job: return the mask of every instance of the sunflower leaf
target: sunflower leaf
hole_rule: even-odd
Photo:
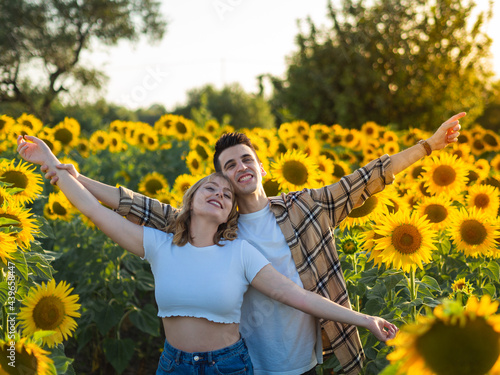
[[[491,280],[498,282],[500,277],[500,267],[497,262],[493,261],[490,261],[486,268],[483,268],[483,273],[490,277]]]
[[[106,338],[103,342],[103,348],[106,358],[120,375],[127,367],[134,353],[135,344],[133,340],[128,338],[124,339],[117,340],[117,339]]]
[[[129,316],[131,322],[138,328],[142,331],[155,337],[160,336],[159,325],[159,320],[157,316],[157,311],[155,307],[150,304],[146,304],[143,309],[134,309]]]

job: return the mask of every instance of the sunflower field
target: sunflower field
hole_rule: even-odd
[[[212,158],[215,141],[222,133],[234,130],[215,121],[199,124],[180,116],[165,114],[154,125],[138,122],[114,121],[91,134],[82,134],[79,123],[71,117],[54,126],[42,124],[35,116],[24,114],[18,118],[0,115],[0,256],[2,268],[0,275],[1,328],[0,345],[0,374],[149,374],[155,371],[164,339],[154,299],[152,274],[147,263],[128,253],[111,241],[75,210],[62,193],[44,179],[38,167],[22,161],[16,153],[16,139],[19,134],[34,135],[44,140],[63,163],[71,163],[85,176],[113,186],[121,185],[179,207],[184,191],[201,176],[213,171]],[[364,374],[402,374],[500,374],[500,318],[497,301],[500,284],[500,136],[477,124],[461,131],[459,142],[416,163],[396,176],[395,182],[354,210],[334,231],[338,250],[353,309],[390,320],[400,327],[399,335],[387,344],[379,343],[367,330],[359,329],[366,356]],[[366,123],[358,130],[338,125],[308,124],[302,120],[282,124],[278,129],[239,129],[249,136],[266,171],[264,187],[268,196],[335,183],[359,167],[384,154],[393,154],[431,136],[417,128],[399,131],[371,122]],[[318,371],[327,374],[339,373],[340,365],[331,355]]]

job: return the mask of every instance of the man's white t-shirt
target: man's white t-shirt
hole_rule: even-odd
[[[318,363],[322,363],[322,343],[319,322],[312,316],[269,298],[250,286],[244,297],[241,316],[240,331],[247,343],[256,375],[272,374],[289,375],[298,375],[310,370]],[[288,245],[273,213],[267,205],[264,209],[250,214],[240,214],[239,220],[238,237],[247,241],[260,251],[271,263],[275,269],[301,287],[303,287]]]

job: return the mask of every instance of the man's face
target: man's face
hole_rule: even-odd
[[[261,163],[259,163],[256,156],[251,148],[245,145],[242,144],[226,148],[219,156],[219,160],[222,172],[231,182],[237,196],[254,193],[258,188],[262,186],[262,177],[266,175]]]

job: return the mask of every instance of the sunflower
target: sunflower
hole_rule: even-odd
[[[25,299],[18,315],[19,321],[25,335],[30,335],[40,330],[44,330],[55,331],[54,335],[42,337],[43,342],[51,348],[70,337],[77,326],[76,320],[72,319],[80,317],[78,310],[81,305],[77,303],[79,295],[70,295],[73,290],[65,281],[61,281],[57,286],[55,280],[51,279],[47,284],[43,283],[30,291]]]
[[[8,161],[3,159],[0,163],[0,181],[12,184],[10,188],[20,189],[12,195],[14,201],[20,204],[31,203],[43,190],[43,182],[41,176],[33,172],[35,167],[29,168],[30,164],[21,162],[14,166],[15,160]]]
[[[15,120],[11,117],[6,115],[1,115],[0,118],[0,139],[5,139],[6,135],[10,132],[10,128],[15,124]]]
[[[47,375],[56,373],[53,360],[49,357],[50,352],[43,349],[35,343],[30,341],[26,338],[22,338],[18,339],[5,341],[0,340],[0,375],[18,374],[35,375]],[[14,367],[9,366],[9,356],[13,356],[15,358]],[[14,347],[15,353],[12,353],[12,342],[15,341]]]
[[[384,141],[387,142],[398,142],[399,137],[398,136],[396,133],[396,132],[389,130],[385,130],[383,136]]]
[[[393,204],[390,200],[386,190],[367,198],[362,205],[352,210],[344,221],[340,225],[340,229],[351,228],[355,226],[362,226],[377,218],[379,215],[388,213],[390,208]]]
[[[428,219],[435,229],[440,230],[445,229],[449,224],[451,218],[454,217],[457,211],[456,207],[452,205],[452,201],[449,196],[442,194],[441,195],[428,197],[423,197],[421,201],[416,205],[416,209],[419,215]]]
[[[172,205],[170,206],[178,207],[182,201],[182,194],[178,194],[169,190],[168,188],[165,188],[161,190],[156,194],[155,199],[165,204]]]
[[[393,155],[399,152],[400,150],[399,144],[397,142],[393,141],[389,142],[384,143],[383,148],[383,152],[386,154]]]
[[[491,161],[490,163],[491,169],[494,173],[500,174],[500,154],[497,154]]]
[[[468,189],[467,205],[469,209],[474,207],[480,211],[486,213],[486,217],[496,217],[497,215],[500,204],[500,198],[498,189],[492,186],[488,185],[474,185]]]
[[[194,176],[190,174],[182,174],[178,176],[177,176],[175,180],[172,188],[174,190],[182,195],[197,181],[202,177],[200,176]]]
[[[119,120],[115,120],[111,122],[109,126],[109,132],[116,132],[120,134],[121,136],[125,136],[127,132],[128,122]]]
[[[205,122],[204,130],[214,136],[215,136],[219,134],[220,126],[219,122],[217,120],[213,119],[212,119]]]
[[[452,146],[446,149],[450,154],[454,155],[459,159],[460,159],[465,162],[470,162],[474,160],[474,156],[471,154],[471,150],[469,145],[466,143],[461,143],[455,142]]]
[[[463,129],[460,130],[460,135],[458,136],[457,141],[460,144],[470,144],[472,140],[472,136],[469,130]]]
[[[416,375],[469,375],[473,374],[484,375],[500,375],[500,316],[496,315],[498,302],[491,302],[489,295],[484,295],[479,302],[475,296],[470,297],[464,310],[458,301],[446,300],[440,305],[436,307],[430,316],[420,316],[418,322],[402,327],[395,338],[386,343],[395,346],[395,350],[386,357],[392,363],[401,362],[397,374]]]
[[[275,180],[269,175],[268,174],[263,182],[263,184],[264,190],[266,194],[266,196],[271,197],[278,196],[281,192],[279,183]]]
[[[373,224],[373,225],[365,227],[367,228],[361,232],[359,236],[359,239],[361,243],[361,249],[371,255],[370,256],[367,261],[373,260],[376,267],[380,267],[384,264],[383,259],[381,256],[382,251],[375,248],[375,241],[383,237],[376,233],[373,228],[377,224]]]
[[[463,189],[464,191],[467,181],[467,167],[465,163],[458,159],[456,157],[446,153],[442,153],[437,157],[433,157],[431,161],[424,166],[425,171],[422,177],[428,190],[431,195],[435,195],[441,193],[445,193],[451,196],[458,195]]]
[[[454,281],[452,285],[451,284],[452,292],[448,298],[453,299],[460,293],[464,294],[468,296],[471,296],[474,290],[474,288],[469,281],[466,281],[464,277]]]
[[[122,151],[123,149],[123,141],[122,136],[119,132],[115,131],[110,131],[109,134],[109,146],[108,148],[111,153],[117,153]]]
[[[488,151],[488,147],[486,143],[485,143],[483,139],[482,134],[478,135],[473,138],[470,144],[472,154],[476,156],[477,157],[481,155],[485,152]]]
[[[486,214],[474,208],[470,209],[468,212],[462,207],[457,214],[452,219],[449,229],[452,240],[458,250],[469,256],[476,257],[480,255],[484,255],[488,256],[494,253],[496,245],[495,240],[500,234],[492,223],[489,222]]]
[[[61,191],[56,193],[50,193],[48,200],[44,207],[44,216],[49,219],[54,220],[58,219],[69,222],[73,216],[76,211],[66,197]]]
[[[12,197],[11,193],[8,191],[11,190],[7,188],[2,185],[1,180],[0,183],[0,205],[1,207],[4,203],[7,204],[15,204]]]
[[[150,151],[154,151],[158,149],[159,147],[159,137],[156,131],[152,130],[144,134],[145,135],[141,138],[141,142],[140,145]]]
[[[311,135],[317,139],[322,143],[324,144],[328,144],[330,143],[331,135],[331,128],[328,126],[324,124],[314,124],[310,126]]]
[[[370,121],[372,122],[367,122],[362,125],[361,128],[361,132],[362,132],[364,136],[368,137],[368,139],[378,139],[380,130],[382,130],[380,126],[374,122]]]
[[[24,249],[28,248],[30,241],[34,241],[34,234],[38,233],[39,226],[35,224],[35,220],[31,218],[32,215],[29,210],[17,205],[4,205],[0,207],[0,218],[5,218],[17,221],[19,224],[13,224],[12,226],[20,230],[10,234],[15,238],[17,243],[20,247]],[[7,227],[11,225],[2,225],[0,227]]]
[[[89,148],[94,151],[107,149],[109,146],[110,137],[108,132],[101,130],[96,130],[91,136],[89,140]]]
[[[350,149],[356,149],[360,146],[363,134],[359,130],[355,129],[348,129],[348,130],[344,135],[342,145]]]
[[[295,150],[288,150],[286,153],[281,155],[277,162],[273,162],[270,169],[271,174],[280,185],[280,189],[290,191],[299,190],[306,187],[313,188],[314,182],[318,176],[317,166],[312,159],[302,152]]]
[[[13,259],[13,253],[15,253],[17,249],[17,246],[15,237],[14,237],[8,233],[4,233],[3,231],[0,231],[0,258],[5,265],[7,265],[7,259]]]
[[[53,129],[53,133],[54,139],[60,142],[64,147],[71,148],[75,146],[78,142],[78,139],[80,135],[80,125],[76,119],[66,117],[63,121],[56,125]]]
[[[324,185],[328,185],[333,183],[334,181],[333,175],[334,171],[334,161],[325,155],[319,155],[314,158],[314,160],[318,167],[318,171],[322,181],[324,181]]]
[[[164,189],[169,187],[167,180],[164,176],[157,172],[152,172],[143,177],[138,187],[139,192],[145,195],[154,197],[160,190]]]
[[[195,150],[191,150],[186,157],[186,164],[189,170],[192,175],[199,175],[203,173],[206,167],[206,163],[199,155]]]
[[[482,139],[486,146],[489,151],[500,151],[500,137],[493,131],[489,129],[486,129],[483,135]]]
[[[336,160],[333,164],[334,169],[332,174],[334,182],[338,181],[343,177],[351,173],[351,169],[347,163],[341,160]]]
[[[356,253],[362,250],[361,242],[360,238],[361,239],[359,235],[348,234],[343,238],[340,241],[340,249],[343,253],[347,255]]]
[[[375,233],[383,237],[375,240],[375,249],[381,251],[380,255],[384,263],[396,269],[401,269],[405,272],[419,268],[423,268],[423,263],[430,262],[432,250],[436,250],[433,240],[437,233],[432,227],[431,223],[423,217],[411,212],[401,210],[394,214],[379,217],[378,221],[374,228]]]
[[[174,121],[167,134],[173,137],[178,140],[182,141],[185,140],[189,140],[193,136],[194,130],[197,127],[193,121],[183,117],[184,116],[179,116],[178,121]]]
[[[88,140],[86,139],[80,138],[78,143],[75,148],[82,157],[85,158],[89,157],[90,153],[90,145]]]
[[[24,127],[30,129],[31,134],[35,134],[39,132],[43,128],[43,124],[39,119],[32,115],[23,113],[20,117],[16,118],[16,123],[23,126]]]

